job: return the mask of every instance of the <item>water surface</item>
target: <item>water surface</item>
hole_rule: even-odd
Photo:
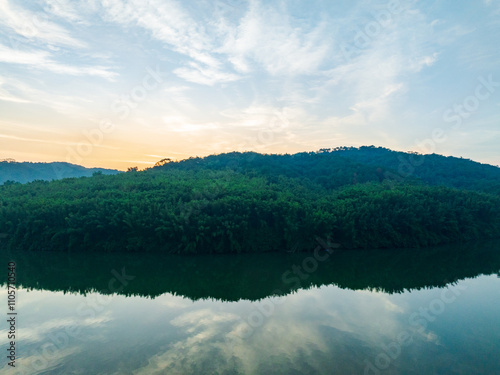
[[[427,249],[397,250],[337,251],[333,253],[236,255],[186,257],[151,254],[87,254],[3,252],[0,260],[6,265],[9,260],[16,260],[18,281],[18,331],[16,369],[4,366],[0,371],[7,374],[380,374],[500,374],[500,241],[486,242]],[[7,352],[7,333],[5,324],[0,334],[0,351]],[[5,273],[2,277],[1,300],[7,305]]]

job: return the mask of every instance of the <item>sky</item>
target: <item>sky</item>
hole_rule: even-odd
[[[375,145],[402,151],[451,155],[500,166],[500,0],[393,0],[375,1],[319,0],[211,0],[184,1],[164,0],[0,0],[0,159],[12,158],[18,161],[65,161],[90,167],[125,169],[131,166],[145,168],[164,158],[177,159],[236,151],[254,151],[262,153],[291,153],[343,146]]]

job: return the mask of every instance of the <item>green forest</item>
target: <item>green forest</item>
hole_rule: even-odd
[[[448,243],[500,237],[500,168],[459,158],[398,152],[372,146],[357,148],[326,149],[290,155],[267,155],[248,152],[223,154],[174,162],[166,159],[143,171],[132,168],[126,173],[111,175],[96,173],[91,177],[69,178],[53,181],[36,181],[25,184],[6,183],[0,187],[0,247],[39,251],[49,250],[79,252],[157,252],[181,254],[218,253],[296,252],[316,250],[319,242],[323,248],[358,249],[423,247]]]

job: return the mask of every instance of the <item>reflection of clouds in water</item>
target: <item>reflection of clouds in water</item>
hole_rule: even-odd
[[[335,287],[324,286],[319,288],[306,291],[291,296],[286,300],[290,302],[280,313],[280,319],[296,320],[298,315],[302,317],[301,321],[303,324],[306,316],[308,324],[329,327],[355,335],[364,341],[379,340],[381,334],[389,336],[398,332],[400,328],[400,321],[409,309],[403,298],[375,292],[346,290]]]
[[[14,368],[7,365],[0,369],[0,374],[17,375],[26,375],[49,374],[60,366],[61,362],[72,355],[76,355],[81,352],[80,348],[76,347],[62,349],[58,349],[52,346],[45,347],[43,353],[46,355],[41,355],[41,352],[34,352],[30,355],[16,358],[16,367]]]
[[[386,373],[406,373],[412,358],[431,358],[426,366],[429,371],[440,363],[452,363],[455,355],[449,348],[450,340],[447,325],[451,325],[448,313],[456,305],[446,305],[446,312],[436,317],[436,322],[422,330],[409,324],[408,317],[422,307],[427,308],[432,301],[441,295],[441,289],[415,291],[392,295],[374,291],[357,291],[341,289],[334,286],[324,286],[299,291],[282,299],[270,298],[259,301],[224,302],[213,300],[192,301],[181,296],[165,294],[154,299],[135,297],[118,297],[93,319],[89,316],[78,318],[74,305],[68,304],[68,296],[57,295],[38,301],[43,309],[54,313],[42,315],[33,312],[26,333],[41,342],[30,343],[30,348],[40,348],[51,335],[64,331],[65,327],[75,323],[86,328],[80,336],[57,354],[48,366],[58,364],[60,368],[51,367],[50,373],[67,373],[76,368],[83,370],[92,357],[93,369],[97,371],[107,367],[110,374],[122,367],[120,374],[126,372],[138,375],[151,374],[232,374],[236,373],[249,374],[299,373],[318,374],[345,373],[364,373],[365,360],[374,361],[386,346],[394,342],[403,330],[414,336],[410,346],[402,348],[400,356],[393,361]],[[262,324],[249,325],[248,317],[262,314]],[[77,300],[72,299],[76,304],[96,299],[80,296]],[[38,358],[30,353],[26,360]],[[39,327],[35,322],[43,322]]]
[[[282,303],[274,304],[272,314],[263,317],[263,325],[252,328],[248,323],[247,317],[258,309],[263,302],[245,303],[243,310],[241,304],[231,303],[210,305],[198,303],[188,306],[182,301],[172,300],[162,305],[178,307],[177,302],[186,307],[185,312],[171,320],[171,324],[182,330],[182,336],[167,347],[165,352],[155,354],[148,359],[148,364],[133,373],[137,375],[148,374],[223,373],[276,373],[286,368],[305,373],[330,374],[333,368],[350,372],[363,371],[360,365],[370,353],[365,344],[365,340],[373,342],[380,339],[380,332],[373,323],[375,319],[383,328],[383,334],[390,338],[402,328],[398,321],[404,309],[384,293],[356,293],[334,287],[324,287],[305,290],[286,297]],[[335,362],[342,359],[342,365]]]
[[[160,304],[162,306],[166,307],[170,310],[175,309],[180,309],[187,308],[193,306],[194,302],[190,299],[186,297],[173,295],[168,293],[162,295],[155,298],[156,303]]]
[[[204,308],[200,310],[188,312],[173,319],[170,324],[183,329],[188,335],[179,341],[170,344],[166,352],[152,356],[145,367],[139,369],[133,374],[155,374],[218,373],[224,373],[233,366],[238,368],[237,358],[226,355],[224,348],[227,344],[224,339],[224,334],[239,317],[234,314],[214,311],[213,309]]]
[[[47,341],[47,337],[52,333],[62,331],[67,336],[71,338],[75,336],[74,332],[79,332],[83,328],[97,328],[111,321],[112,319],[111,309],[106,309],[105,305],[100,306],[88,302],[93,299],[95,304],[96,293],[85,296],[74,294],[66,294],[62,292],[34,291],[28,291],[25,289],[18,289],[18,305],[17,307],[21,314],[23,324],[22,329],[19,329],[18,336],[24,343],[34,343],[43,341]],[[7,336],[7,330],[0,330],[0,337],[3,338]]]
[[[20,374],[27,374],[52,373],[70,358],[81,356],[83,348],[82,341],[90,342],[105,339],[105,335],[99,330],[112,321],[112,309],[109,308],[98,310],[96,305],[92,305],[89,301],[95,302],[96,293],[85,296],[74,294],[66,294],[62,292],[36,291],[30,291],[20,288],[18,292],[18,307],[16,345],[17,352],[16,365],[14,369],[6,364],[0,371],[11,375]],[[84,313],[77,308],[81,306],[95,310],[93,314]],[[7,330],[1,330],[0,334],[2,339],[7,337]],[[7,340],[1,342],[2,346],[7,344]]]
[[[387,295],[383,295],[385,298],[385,307],[387,311],[391,311],[397,313],[404,313],[404,308],[395,304],[393,301],[389,300]]]
[[[440,339],[439,338],[435,332],[428,331],[424,336],[425,338],[428,342],[431,342],[437,345],[441,345]]]
[[[198,329],[216,324],[233,321],[238,318],[234,314],[224,313],[219,313],[218,315],[214,315],[210,309],[204,309],[195,311],[184,314],[172,320],[171,323],[172,325],[182,327],[188,327],[190,328],[186,331],[190,333]]]
[[[63,330],[66,328],[83,327],[90,327],[95,328],[98,326],[108,322],[111,320],[109,312],[98,317],[81,319],[80,317],[61,319],[59,318],[50,320],[42,323],[36,326],[28,327],[23,327],[19,334],[20,339],[25,343],[28,342],[36,342],[46,340],[47,335],[54,331]],[[2,330],[0,333],[0,337],[7,337],[7,330]]]

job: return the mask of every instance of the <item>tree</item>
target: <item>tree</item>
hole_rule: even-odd
[[[171,162],[173,161],[169,158],[165,158],[155,163],[154,167],[162,166]]]

